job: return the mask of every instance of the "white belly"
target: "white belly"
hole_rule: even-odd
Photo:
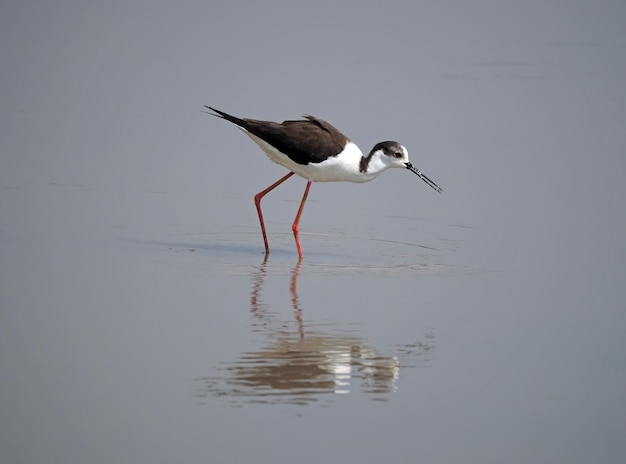
[[[296,163],[287,156],[263,140],[248,132],[242,129],[268,156],[272,161],[282,166],[300,176],[308,180],[316,182],[328,182],[339,181],[358,182],[360,183],[372,180],[375,176],[369,175],[359,172],[359,164],[363,155],[359,148],[353,143],[349,142],[341,153],[322,162],[318,163],[310,163],[306,165]]]

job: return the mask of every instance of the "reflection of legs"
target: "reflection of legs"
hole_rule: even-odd
[[[296,243],[298,252],[300,259],[302,259],[303,255],[299,238],[299,223],[300,219],[309,190],[311,185],[311,181],[308,181],[302,199],[297,215],[292,226],[293,231]]]
[[[260,204],[262,198],[268,193],[281,184],[289,178],[295,173],[290,172],[289,173],[264,190],[255,195],[254,200],[258,214],[261,226],[264,242],[265,247],[266,255],[269,254],[269,249],[267,237]]]
[[[251,312],[255,314],[256,316],[263,317],[263,313],[259,308],[263,306],[260,302],[260,296],[262,288],[264,283],[264,279],[266,274],[266,268],[268,260],[268,255],[266,254],[258,270],[255,274],[254,283],[251,293],[250,306]]]
[[[297,288],[297,282],[303,260],[300,258],[297,263],[292,272],[290,287],[290,291],[292,299],[292,305],[294,312],[295,318],[297,322],[299,334],[301,339],[305,338],[304,337],[304,333],[302,317],[302,311],[299,305],[299,302]]]

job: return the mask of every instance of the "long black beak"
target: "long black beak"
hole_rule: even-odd
[[[431,180],[409,162],[406,163],[406,168],[413,172],[429,185],[431,187],[435,190],[440,193],[444,190],[440,188],[436,183]]]

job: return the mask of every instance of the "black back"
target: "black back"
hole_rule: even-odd
[[[247,131],[271,145],[298,164],[319,163],[342,152],[349,139],[329,123],[319,118],[304,114],[304,120],[285,121],[281,123],[244,118],[238,118],[213,108],[206,106],[210,110],[215,111],[215,115],[223,118]]]

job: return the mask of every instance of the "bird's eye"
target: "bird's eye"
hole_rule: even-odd
[[[395,158],[402,158],[403,154],[400,152],[395,152],[394,155]]]

